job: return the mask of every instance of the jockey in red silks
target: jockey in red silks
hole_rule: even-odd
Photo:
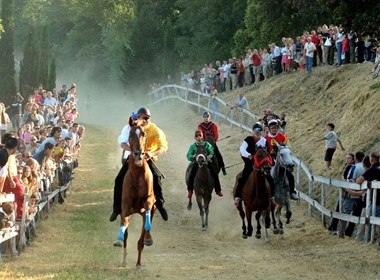
[[[278,121],[276,120],[272,120],[268,122],[269,133],[266,136],[265,134],[265,138],[268,142],[270,147],[270,151],[273,155],[273,145],[276,145],[276,143],[284,145],[288,145],[288,138],[286,134],[278,131],[279,127]],[[293,174],[287,170],[286,169],[286,174],[289,182],[290,192],[290,198],[294,200],[298,200],[298,197],[295,191],[295,182]]]
[[[202,131],[203,135],[203,140],[206,140],[207,135],[212,135],[213,138],[215,142],[214,148],[214,152],[218,162],[222,170],[224,176],[225,175],[227,174],[225,168],[225,166],[223,158],[216,143],[217,142],[219,137],[217,124],[211,121],[211,117],[210,113],[207,111],[203,113],[203,119],[204,121],[198,125],[198,129]]]

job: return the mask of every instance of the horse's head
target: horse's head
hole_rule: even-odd
[[[255,168],[262,172],[269,175],[273,162],[272,158],[265,148],[256,147],[257,149],[256,153],[254,156],[254,162]]]
[[[131,129],[129,137],[129,143],[131,151],[131,155],[134,159],[135,164],[138,166],[142,166],[145,154],[146,138],[146,134],[144,128],[143,128],[139,126],[132,126]]]
[[[200,168],[207,164],[207,149],[204,147],[199,145],[198,147],[197,145],[197,151],[195,159],[198,166]]]
[[[290,172],[292,172],[294,167],[294,165],[291,156],[292,153],[288,146],[276,143],[275,148],[277,151],[276,161],[278,161],[281,166],[285,168]]]

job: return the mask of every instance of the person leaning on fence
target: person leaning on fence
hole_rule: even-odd
[[[218,163],[222,169],[223,175],[227,175],[223,158],[218,147],[216,143],[217,143],[219,136],[218,128],[217,124],[211,121],[211,114],[207,111],[206,110],[203,114],[203,119],[204,121],[198,125],[198,129],[202,131],[203,141],[205,141],[207,136],[207,135],[211,135],[213,138],[215,142],[215,144],[213,148],[214,150],[215,156],[217,159]]]
[[[256,153],[258,147],[266,149],[269,154],[270,150],[269,144],[265,138],[261,135],[263,130],[263,126],[259,123],[255,123],[252,129],[253,133],[252,136],[249,136],[244,139],[240,147],[240,151],[241,157],[244,162],[244,166],[240,179],[239,177],[234,197],[234,203],[235,207],[239,207],[241,200],[242,194],[242,190],[247,180],[254,169],[254,156]],[[266,178],[271,188],[271,202],[274,207],[277,207],[276,203],[274,199],[275,191],[274,183],[273,179],[269,173]]]
[[[221,187],[218,175],[214,169],[213,165],[211,163],[214,155],[214,151],[212,145],[206,141],[203,140],[204,136],[202,130],[197,129],[194,135],[195,143],[191,144],[187,153],[187,159],[193,163],[190,171],[188,189],[188,198],[190,199],[193,194],[194,185],[194,181],[196,174],[198,170],[198,164],[194,161],[196,161],[197,146],[204,146],[207,150],[207,159],[208,163],[207,166],[209,170],[214,181],[214,186],[216,194],[221,197],[224,195],[221,191]]]
[[[13,225],[12,221],[10,220],[14,212],[14,207],[13,203],[7,202],[6,202],[2,204],[0,208],[0,230],[4,231],[4,229],[12,227]]]

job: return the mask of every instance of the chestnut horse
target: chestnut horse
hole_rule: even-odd
[[[197,202],[200,212],[202,226],[202,230],[205,231],[208,229],[208,223],[209,205],[212,197],[212,193],[214,186],[214,182],[210,172],[207,166],[207,149],[201,145],[197,146],[196,161],[189,164],[189,165],[186,171],[186,183],[188,186],[189,177],[191,168],[193,164],[198,164],[198,169],[194,181],[194,190]],[[192,202],[190,197],[187,208],[189,210],[193,209],[192,208]]]
[[[136,265],[137,267],[141,267],[141,256],[144,246],[144,245],[149,246],[153,244],[153,240],[150,232],[151,228],[151,220],[153,219],[155,208],[155,198],[153,190],[153,176],[148,164],[145,156],[146,134],[143,128],[139,126],[132,126],[130,131],[129,142],[131,153],[128,159],[129,168],[124,178],[123,184],[122,201],[121,224],[118,240],[113,244],[116,246],[124,246],[122,266],[126,266],[128,229],[130,217],[136,213],[141,215],[143,219],[143,224],[140,237],[138,241],[138,257]]]
[[[238,209],[242,222],[242,227],[243,231],[242,236],[245,240],[248,237],[252,236],[253,229],[251,221],[252,213],[257,210],[255,216],[257,223],[257,229],[255,237],[260,240],[261,236],[261,229],[260,218],[263,218],[265,225],[265,233],[264,237],[266,242],[268,239],[268,228],[270,227],[271,191],[270,186],[266,178],[270,171],[272,162],[272,159],[268,152],[264,149],[256,147],[257,151],[254,157],[254,170],[252,171],[242,189],[242,202],[244,202],[245,212],[244,211],[242,203],[239,204]],[[236,177],[234,192],[235,194],[239,176],[241,176],[241,171]],[[246,218],[248,225],[248,230],[246,226],[245,219]]]

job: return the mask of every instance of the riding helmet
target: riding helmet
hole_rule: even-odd
[[[277,120],[270,120],[268,123],[268,127],[275,126],[273,125],[278,126],[278,124]]]
[[[211,114],[207,111],[206,111],[203,113],[203,117],[209,117],[210,115]]]
[[[252,130],[261,131],[263,130],[263,128],[261,124],[259,123],[255,123],[253,126]]]
[[[151,116],[150,111],[148,108],[143,107],[141,108],[137,111],[137,113],[138,117],[143,116],[149,116],[149,117]]]

